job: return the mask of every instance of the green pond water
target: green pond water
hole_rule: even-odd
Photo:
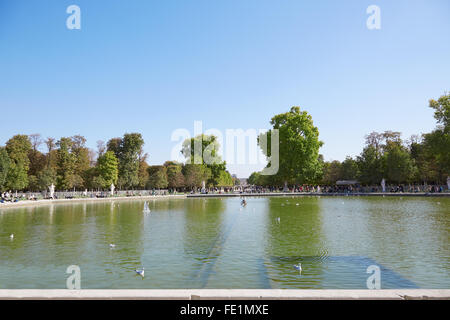
[[[450,288],[450,198],[394,197],[249,197],[247,207],[241,207],[239,198],[209,198],[158,200],[148,200],[151,213],[143,214],[144,201],[120,201],[46,205],[28,208],[0,209],[0,289],[30,288],[66,288],[67,266],[78,265],[81,271],[81,289],[106,288],[126,289],[141,288],[268,288],[365,289],[368,276],[367,267],[377,264],[381,271],[381,288]],[[133,270],[145,266],[145,278],[140,277]],[[292,266],[298,263],[303,264],[301,273]],[[115,248],[110,248],[109,243],[116,244]]]

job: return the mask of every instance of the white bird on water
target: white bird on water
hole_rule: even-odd
[[[10,239],[13,239],[14,238],[14,234],[11,234],[10,237]]]
[[[116,246],[117,245],[110,243],[112,244],[109,244],[110,249],[111,248],[115,248]]]
[[[294,265],[294,268],[300,272],[301,273],[302,272],[302,268],[301,263],[298,263],[298,265]]]
[[[278,217],[277,220],[278,223],[280,223],[280,217]]]
[[[135,272],[142,277],[144,277],[144,268],[143,266],[141,270],[137,269],[136,268]]]

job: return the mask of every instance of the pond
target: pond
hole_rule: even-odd
[[[34,288],[39,289],[66,288],[67,268],[71,265],[79,265],[81,272],[81,289],[110,289],[221,288],[352,289],[367,289],[368,267],[376,265],[380,270],[381,288],[450,288],[450,198],[405,197],[248,197],[246,206],[242,208],[239,198],[198,198],[159,200],[148,200],[151,213],[143,214],[144,200],[134,200],[57,204],[23,208],[0,209],[0,289]],[[145,278],[139,276],[134,270],[145,266]],[[293,267],[299,263],[303,266],[301,272]]]

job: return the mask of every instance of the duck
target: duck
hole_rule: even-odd
[[[14,234],[11,234],[10,237],[10,239],[13,239],[14,238]]]
[[[143,266],[141,270],[137,269],[134,271],[143,278],[144,278],[144,273],[145,271]]]
[[[109,244],[110,249],[111,248],[115,248],[116,246],[117,245],[110,243],[112,244]]]
[[[298,265],[294,265],[294,268],[300,272],[301,274],[302,268],[301,263],[298,263]]]

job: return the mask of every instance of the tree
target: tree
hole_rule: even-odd
[[[28,179],[29,161],[28,154],[32,147],[29,139],[27,135],[17,135],[7,141],[6,146],[6,150],[11,161],[10,169],[8,173],[9,175],[7,179],[8,181],[8,187],[14,190],[22,190],[27,187],[29,182]]]
[[[223,170],[223,171],[220,172],[220,175],[218,181],[217,186],[222,187],[230,187],[234,185],[233,179],[231,175],[228,171]]]
[[[321,163],[319,160],[319,150],[323,143],[319,139],[319,132],[318,128],[314,126],[312,118],[306,111],[300,111],[300,107],[292,107],[289,112],[277,115],[272,118],[270,123],[273,125],[273,129],[279,130],[279,169],[277,174],[273,177],[273,181],[278,184],[287,183],[294,184],[313,183],[321,174]],[[270,157],[272,130],[267,131],[258,138],[258,143],[266,157]],[[266,148],[260,143],[264,140],[268,142]]]
[[[377,147],[372,145],[367,145],[363,150],[360,156],[357,157],[357,161],[359,170],[359,181],[364,184],[368,185],[373,184],[378,184],[382,181],[383,177],[383,168],[381,158],[377,150]]]
[[[324,184],[329,185],[333,185],[340,179],[341,175],[341,164],[339,161],[335,160],[330,162],[325,162],[323,168],[323,176],[322,180]]]
[[[73,142],[71,138],[62,137],[56,144],[58,148],[57,151],[57,188],[60,190],[66,190],[74,188],[79,182],[78,178],[75,175],[77,160],[75,155],[71,151],[72,146]]]
[[[167,162],[163,165],[167,168],[168,186],[170,188],[171,188],[175,189],[184,187],[185,183],[184,178],[182,171],[182,166],[183,165],[172,162]]]
[[[148,155],[147,153],[143,153],[141,149],[141,153],[139,156],[139,164],[138,179],[139,181],[138,186],[141,190],[146,188],[149,177],[148,170],[149,165],[147,162]]]
[[[84,180],[87,178],[86,175],[87,170],[90,168],[91,158],[91,150],[85,146],[86,140],[82,135],[76,135],[71,138],[72,140],[71,151],[75,158],[75,164],[74,177],[76,181],[75,186],[77,187],[81,187],[85,186]]]
[[[102,156],[105,152],[106,150],[106,146],[104,141],[100,140],[98,140],[97,143],[97,151],[98,157]]]
[[[350,157],[346,157],[346,158],[342,163],[340,167],[340,171],[339,178],[341,180],[355,180],[357,179],[359,175],[357,162],[352,158]]]
[[[95,187],[100,188],[107,189],[113,184],[117,184],[119,168],[118,170],[118,159],[112,151],[108,151],[98,158],[97,163],[97,174],[95,180]]]
[[[10,159],[6,150],[4,147],[0,147],[0,191],[4,191],[7,189],[8,185],[8,180],[7,180],[11,166],[11,159]]]
[[[137,133],[131,133],[129,134],[125,134],[123,138],[115,138],[110,140],[107,145],[108,147],[108,151],[114,152],[119,161],[119,174],[118,183],[121,188],[133,188],[139,185],[140,154],[142,156],[142,148],[144,144],[144,141],[141,134]]]
[[[37,174],[37,189],[43,191],[48,189],[52,184],[56,184],[57,182],[57,175],[56,171],[52,168],[51,167],[47,167]]]
[[[204,181],[208,181],[208,180],[211,176],[211,171],[207,166],[198,164],[189,164],[189,163],[184,165],[182,171],[184,176],[185,184],[188,187],[192,189],[193,188],[197,188],[202,186],[202,182]]]
[[[403,183],[411,181],[415,173],[415,168],[414,163],[407,149],[399,143],[388,143],[386,146],[385,152],[383,157],[384,169],[385,174],[388,181],[394,183]]]
[[[247,182],[250,185],[261,185],[259,179],[261,175],[259,172],[254,172],[248,177]]]
[[[186,159],[186,164],[192,164],[205,165],[210,171],[210,175],[206,182],[209,186],[218,186],[224,181],[221,181],[221,177],[223,178],[227,175],[224,173],[226,170],[226,162],[222,160],[219,154],[220,145],[216,136],[212,135],[206,135],[202,134],[190,139],[186,139],[183,144],[181,152]]]
[[[162,166],[149,166],[148,169],[149,176],[148,183],[148,187],[151,189],[162,189],[167,188],[168,184],[167,174],[166,167]]]
[[[450,94],[445,94],[442,96],[436,101],[432,99],[429,102],[429,107],[435,110],[434,116],[437,121],[437,123],[443,126],[443,131],[447,133],[450,131]]]

